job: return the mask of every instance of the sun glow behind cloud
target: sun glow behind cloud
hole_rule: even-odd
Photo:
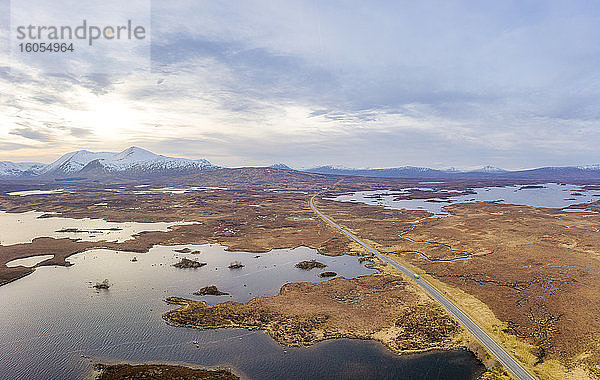
[[[77,98],[80,104],[77,109],[65,109],[63,113],[70,124],[87,130],[91,134],[98,138],[112,142],[137,137],[156,118],[151,106],[125,98],[117,92],[112,91],[106,94],[95,94],[78,87],[72,95]]]

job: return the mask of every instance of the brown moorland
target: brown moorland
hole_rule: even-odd
[[[449,292],[460,290],[465,299],[470,297],[490,309],[502,333],[534,345],[535,358],[531,365],[540,368],[555,360],[572,370],[582,366],[590,374],[598,373],[599,284],[597,225],[600,218],[548,209],[487,203],[455,205],[448,207],[454,216],[411,223],[430,214],[423,211],[388,210],[378,206],[335,202],[317,199],[319,208],[338,222],[386,253],[398,251],[394,257],[412,265]],[[221,243],[232,249],[258,252],[304,245],[317,249],[324,254],[363,254],[364,250],[328,227],[313,214],[307,203],[310,194],[339,183],[329,195],[359,190],[398,189],[417,185],[418,181],[358,178],[345,179],[270,169],[239,169],[158,182],[155,186],[217,186],[228,190],[209,189],[181,194],[153,193],[136,195],[135,183],[130,182],[66,184],[60,186],[75,191],[52,195],[19,197],[6,195],[6,191],[41,188],[33,184],[0,184],[0,209],[13,212],[34,210],[59,213],[68,218],[98,217],[113,221],[195,221],[201,224],[174,227],[172,231],[143,233],[124,243],[98,242],[94,243],[64,239],[38,238],[31,243],[0,247],[0,284],[30,273],[32,269],[23,267],[7,268],[4,264],[12,259],[40,254],[54,254],[55,258],[41,265],[66,265],[65,258],[72,254],[97,247],[144,252],[153,245]],[[449,190],[467,191],[471,187],[515,183],[508,181],[455,181],[436,185],[443,196]],[[429,262],[414,252],[420,252],[432,259],[450,259],[469,255],[473,258],[451,262]],[[436,196],[436,192],[414,194],[419,197]],[[93,206],[104,202],[107,206]]]

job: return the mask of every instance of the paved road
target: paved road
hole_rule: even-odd
[[[530,374],[486,333],[478,326],[463,312],[436,289],[423,279],[415,277],[411,270],[381,253],[369,245],[365,243],[353,234],[343,228],[317,209],[314,205],[313,201],[315,197],[314,195],[309,202],[311,209],[320,217],[328,223],[378,257],[384,261],[395,267],[411,278],[440,303],[464,325],[510,372],[519,380],[531,380],[536,379]]]

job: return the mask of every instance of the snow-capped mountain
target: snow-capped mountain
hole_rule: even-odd
[[[85,171],[93,168],[95,171],[99,167],[109,173],[120,172],[136,172],[181,171],[195,171],[214,167],[210,162],[204,159],[194,160],[169,157],[155,154],[149,151],[134,146],[123,151],[105,158],[100,158],[89,162],[81,171]]]
[[[321,166],[303,171],[314,173],[354,176],[401,178],[456,179],[490,178],[517,179],[550,179],[555,180],[559,179],[563,180],[570,179],[600,178],[600,165],[592,165],[576,167],[546,167],[533,169],[513,171],[509,171],[488,165],[476,170],[462,171],[454,169],[439,170],[423,167],[419,167],[405,166],[393,168],[367,169],[343,169],[332,166]]]
[[[473,172],[490,173],[499,173],[506,172],[506,170],[494,166],[488,165],[485,166],[479,169],[473,170]]]
[[[81,170],[89,163],[95,160],[108,158],[115,155],[115,153],[107,152],[92,152],[85,150],[78,150],[80,151],[71,152],[63,155],[59,159],[48,165],[39,174],[68,174],[75,173]]]
[[[600,164],[593,164],[591,165],[579,166],[576,168],[583,170],[600,170]]]
[[[208,161],[203,159],[195,160],[176,158],[159,155],[138,147],[130,147],[121,152],[92,152],[83,150],[67,153],[51,164],[25,163],[0,162],[0,176],[9,177],[21,176],[64,177],[91,177],[101,175],[119,174],[130,175],[163,175],[172,173],[193,172],[206,169],[217,168]]]
[[[46,165],[42,163],[25,162],[23,163],[15,163],[7,161],[0,161],[0,176],[20,176],[35,175],[39,173]]]
[[[284,170],[294,170],[285,164],[281,163],[277,163],[269,166],[269,168],[279,169]]]
[[[305,170],[307,172],[323,174],[348,175],[355,176],[391,177],[403,177],[416,178],[434,176],[441,176],[445,172],[439,170],[422,167],[405,166],[394,168],[370,169],[353,169],[335,166],[322,166]]]

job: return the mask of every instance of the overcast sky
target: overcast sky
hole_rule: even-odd
[[[193,158],[205,158],[218,165],[233,166],[284,163],[297,168],[328,164],[361,167],[427,166],[437,168],[474,168],[489,164],[508,169],[600,163],[600,1],[254,1],[188,1],[152,2],[152,70],[112,75],[49,76],[23,65],[11,71],[8,51],[0,60],[0,160],[49,162],[66,152],[81,149],[117,152],[133,144],[161,154]],[[135,59],[135,51],[125,51],[121,59]]]

